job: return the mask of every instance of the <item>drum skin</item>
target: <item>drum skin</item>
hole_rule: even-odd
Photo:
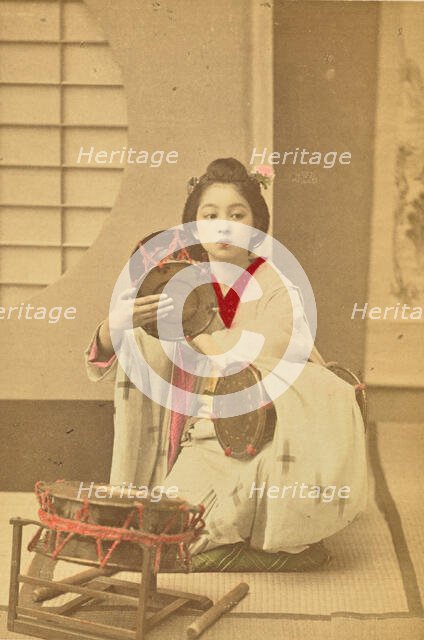
[[[213,420],[215,428],[216,436],[224,451],[225,455],[240,459],[252,457],[260,451],[266,442],[272,440],[276,422],[276,415],[275,408],[272,402],[266,399],[262,385],[260,373],[253,365],[249,365],[239,372],[227,375],[219,378],[214,391],[215,396],[234,393],[246,389],[247,397],[246,411],[242,415],[224,418],[215,417]],[[218,401],[214,397],[213,410],[214,415],[219,415],[225,405],[225,400],[221,408]],[[247,391],[249,387],[253,387],[251,391]]]
[[[187,337],[194,337],[204,332],[211,323],[216,313],[218,305],[212,282],[205,283],[205,266],[184,260],[168,260],[150,270],[143,280],[138,290],[137,297],[152,295],[162,293],[165,287],[173,277],[173,281],[167,291],[173,300],[174,309],[166,317],[161,320],[161,339],[172,341],[183,340]],[[144,326],[146,332],[155,337],[159,337],[157,322],[155,320]],[[192,285],[196,282],[192,270],[186,271],[188,265],[200,271],[198,281],[202,283],[195,287]],[[181,329],[181,317],[182,319],[182,332]]]

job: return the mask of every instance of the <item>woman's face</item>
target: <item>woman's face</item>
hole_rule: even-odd
[[[197,211],[196,220],[214,222],[210,225],[203,224],[198,227],[199,241],[207,252],[210,261],[224,261],[245,266],[248,261],[248,251],[249,241],[254,230],[253,226],[254,220],[252,211],[247,201],[232,184],[222,183],[215,183],[208,187],[203,194]],[[238,242],[244,246],[237,246],[234,242]],[[240,223],[235,226],[232,222]]]

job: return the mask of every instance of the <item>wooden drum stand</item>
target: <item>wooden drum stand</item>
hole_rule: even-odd
[[[143,640],[147,631],[177,610],[206,611],[214,604],[208,597],[167,589],[157,589],[156,574],[161,566],[175,567],[178,553],[183,560],[189,560],[188,549],[190,542],[200,535],[203,525],[201,508],[190,506],[179,500],[167,500],[152,504],[147,500],[85,500],[76,498],[76,489],[79,483],[59,482],[49,485],[37,482],[36,491],[40,504],[40,521],[12,518],[13,535],[8,622],[8,630],[53,640]],[[23,527],[36,524],[38,530],[28,548],[54,560],[63,560],[92,567],[68,578],[58,581],[25,575],[20,573]],[[110,601],[135,610],[135,628],[103,624],[75,616],[84,604]],[[42,602],[56,597],[62,593],[76,594],[72,600],[60,606],[42,607]],[[114,575],[121,571],[141,571],[141,579],[139,583],[115,579]],[[34,586],[31,604],[22,603],[21,583]]]

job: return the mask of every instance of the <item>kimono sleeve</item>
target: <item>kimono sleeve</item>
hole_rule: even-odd
[[[102,324],[101,322],[97,327],[87,348],[84,353],[84,357],[88,378],[92,381],[100,381],[114,373],[116,373],[117,363],[117,358],[115,354],[106,362],[103,362],[98,359],[98,340],[100,328]]]

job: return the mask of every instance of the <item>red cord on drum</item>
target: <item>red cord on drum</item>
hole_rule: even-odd
[[[44,527],[56,533],[55,547],[51,554],[52,558],[57,558],[68,542],[76,535],[89,537],[95,539],[98,562],[101,569],[106,566],[114,551],[121,542],[130,542],[145,546],[152,546],[156,548],[154,567],[154,573],[158,572],[160,565],[162,546],[167,545],[177,545],[179,557],[188,566],[190,561],[189,545],[200,536],[205,525],[203,518],[205,509],[204,505],[199,505],[193,514],[193,508],[183,504],[179,506],[179,511],[186,512],[183,532],[168,534],[169,529],[175,524],[177,515],[173,514],[165,524],[162,533],[158,534],[132,528],[136,517],[141,530],[143,519],[144,503],[134,503],[135,510],[129,513],[121,527],[113,527],[87,522],[90,516],[89,501],[85,495],[83,506],[75,513],[75,519],[66,518],[56,514],[51,493],[48,487],[42,487],[43,482],[36,482],[35,490],[40,506],[38,513],[40,521],[44,526],[38,530],[28,545],[28,550],[32,551],[39,540]],[[113,543],[105,554],[103,548],[102,541],[110,541]],[[61,536],[66,533],[65,537]]]

